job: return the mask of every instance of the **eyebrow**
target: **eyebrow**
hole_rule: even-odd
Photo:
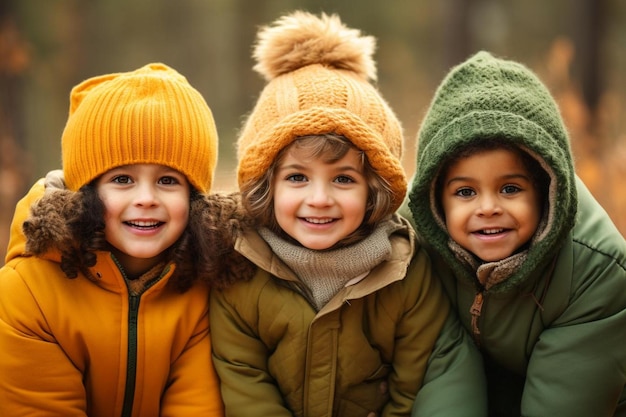
[[[525,174],[517,173],[513,173],[511,174],[507,174],[500,177],[498,179],[505,180],[521,179],[526,181],[533,182],[530,176]],[[471,177],[458,176],[450,179],[444,184],[447,186],[455,182],[473,181],[477,180],[475,178]]]
[[[287,165],[277,167],[279,171],[286,170],[306,170],[310,168],[302,164],[295,163]],[[353,171],[359,174],[363,175],[363,170],[358,167],[355,167],[351,165],[342,165],[344,166],[339,166],[334,169],[337,171]],[[332,164],[327,164],[330,165]]]

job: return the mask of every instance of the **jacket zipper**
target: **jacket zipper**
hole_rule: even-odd
[[[133,405],[135,394],[137,355],[137,327],[140,296],[132,295],[129,298],[128,336],[128,341],[127,364],[126,374],[125,393],[122,412],[122,417],[130,417],[132,414]]]

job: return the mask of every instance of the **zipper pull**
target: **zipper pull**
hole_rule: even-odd
[[[471,322],[473,335],[476,344],[480,347],[480,331],[478,325],[478,320],[481,314],[484,298],[482,292],[477,292],[475,296],[472,306],[470,308],[470,312],[472,316]]]

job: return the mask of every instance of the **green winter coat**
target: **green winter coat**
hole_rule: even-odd
[[[422,250],[416,247],[414,233],[408,225],[391,236],[393,257],[379,265],[358,283],[344,287],[318,312],[312,307],[298,279],[256,232],[248,232],[237,242],[236,249],[259,267],[251,281],[238,283],[223,291],[213,291],[211,295],[211,321],[214,361],[220,380],[227,416],[304,416],[308,417],[335,416],[366,417],[372,411],[378,416],[409,416],[418,390],[424,386],[417,398],[420,410],[413,415],[444,416],[483,416],[486,408],[480,358],[455,316],[449,314],[449,303],[442,290],[439,281],[431,276],[430,261]]]
[[[420,238],[426,242],[435,267],[465,328],[473,334],[483,353],[489,388],[490,416],[626,416],[626,243],[605,212],[575,175],[567,135],[556,106],[548,91],[530,70],[514,62],[497,59],[483,51],[451,71],[439,88],[420,130],[417,169],[411,188],[408,205],[400,210],[407,214],[410,207]],[[488,288],[480,284],[476,274],[451,246],[435,197],[434,186],[442,163],[468,143],[497,137],[525,149],[541,162],[551,179],[544,212],[544,224],[536,234],[520,266],[511,269],[506,260],[480,266],[496,273],[507,272],[506,279]]]

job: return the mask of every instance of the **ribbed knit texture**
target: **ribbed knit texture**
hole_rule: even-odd
[[[375,38],[361,36],[359,31],[344,27],[337,16],[318,17],[302,12],[297,12],[277,20],[274,26],[263,28],[259,33],[254,55],[257,60],[256,69],[269,80],[247,120],[238,139],[238,179],[240,185],[259,178],[267,171],[279,151],[301,136],[333,133],[344,136],[365,153],[374,170],[391,185],[395,211],[406,195],[406,178],[401,162],[403,147],[403,134],[401,124],[389,106],[369,80],[375,78],[375,64],[371,56],[375,47]]]
[[[291,243],[281,238],[266,228],[260,229],[259,233],[272,249],[275,254],[291,269],[310,290],[318,311],[351,280],[366,274],[389,257],[392,250],[389,236],[401,227],[401,224],[393,221],[384,221],[370,235],[355,244],[334,250],[322,251],[309,249],[299,245]]]
[[[201,94],[188,83],[185,77],[164,64],[154,63],[130,72],[102,75],[84,81],[72,89],[69,117],[62,136],[63,171],[68,189],[77,190],[110,169],[127,164],[159,164],[168,166],[182,172],[197,190],[205,192],[210,189],[217,160],[218,146],[217,132],[211,111]]]
[[[530,271],[543,267],[556,251],[574,224],[577,204],[574,169],[568,136],[556,104],[548,90],[534,73],[522,64],[497,58],[486,52],[479,52],[450,71],[437,90],[420,129],[418,139],[417,169],[409,195],[409,204],[418,232],[428,244],[441,254],[457,275],[475,281],[475,271],[469,270],[455,256],[448,244],[449,237],[436,204],[434,186],[442,164],[466,145],[476,141],[496,138],[509,141],[525,150],[538,159],[551,178],[548,200],[549,208],[543,219],[545,230],[541,230],[541,236],[535,236],[524,263],[508,278],[493,286],[492,291],[505,291],[519,284]]]

